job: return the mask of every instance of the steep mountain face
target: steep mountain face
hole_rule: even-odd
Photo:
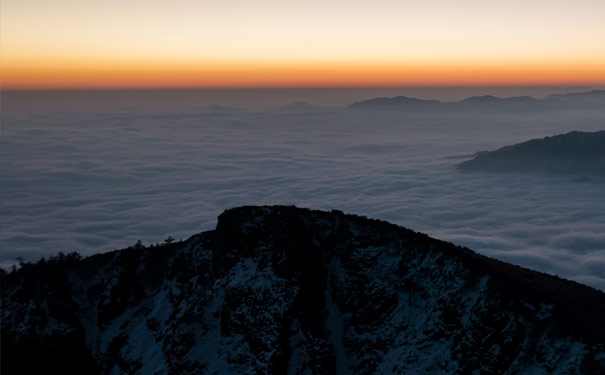
[[[480,256],[473,252],[385,222],[345,214],[277,206],[273,207],[244,207],[228,210],[220,216],[216,230],[194,236],[186,241],[153,248],[132,248],[82,259],[72,255],[24,267],[2,277],[2,374],[60,373],[65,374],[520,374],[605,374],[605,294],[589,287]]]
[[[476,154],[474,159],[463,162],[458,165],[458,169],[473,171],[492,171],[496,172],[517,171],[541,171],[563,173],[585,173],[599,175],[605,175],[605,131],[587,132],[572,131],[566,134],[532,140],[511,146],[507,146],[492,152],[481,152]]]

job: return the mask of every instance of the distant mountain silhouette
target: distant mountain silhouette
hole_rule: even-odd
[[[556,94],[550,95],[544,99],[551,101],[574,101],[578,100],[587,101],[596,101],[600,102],[605,100],[605,90],[592,90],[594,91],[576,93]]]
[[[371,99],[353,104],[349,107],[357,109],[391,109],[395,108],[400,109],[411,109],[415,110],[422,109],[438,108],[446,104],[436,100],[427,100],[407,97],[405,96],[398,96],[392,98],[382,97]]]
[[[460,163],[457,167],[462,170],[475,171],[510,172],[518,172],[541,171],[563,173],[582,173],[600,175],[605,175],[605,131],[587,132],[572,131],[566,134],[532,140],[503,148],[490,152],[478,152],[473,159]]]
[[[316,108],[312,104],[306,101],[292,101],[286,105],[282,107],[282,109],[287,110],[306,110]]]
[[[558,94],[551,95],[543,99],[537,99],[529,96],[525,96],[501,98],[489,95],[481,96],[475,96],[455,102],[443,102],[435,100],[426,100],[401,96],[390,98],[383,97],[370,99],[351,104],[349,108],[363,110],[402,110],[413,111],[436,110],[444,111],[471,110],[522,111],[573,109],[605,109],[605,90],[595,90],[588,92],[580,93]]]
[[[487,109],[510,110],[525,110],[539,108],[541,108],[545,105],[543,101],[527,96],[500,98],[489,95],[484,96],[476,96],[468,98],[458,102],[447,103],[448,106],[455,109]]]

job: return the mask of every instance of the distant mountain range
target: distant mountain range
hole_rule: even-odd
[[[62,255],[33,264],[26,264],[11,273],[2,272],[2,358],[3,374],[319,374],[605,374],[605,294],[587,286],[501,262],[395,225],[335,211],[327,212],[278,206],[235,208],[222,213],[215,230],[196,235],[185,241],[144,248],[140,243],[134,247],[81,259],[77,254]]]
[[[473,159],[460,163],[457,167],[462,170],[473,171],[508,172],[525,172],[538,171],[562,173],[583,173],[597,175],[605,175],[605,131],[589,132],[572,131],[566,134],[558,135],[541,139],[535,139],[489,152],[480,152],[474,155]]]
[[[437,110],[443,111],[472,110],[522,111],[549,110],[574,109],[605,109],[605,90],[595,90],[590,92],[563,94],[554,94],[542,99],[525,96],[502,98],[489,95],[471,97],[460,101],[450,102],[443,102],[435,100],[426,100],[401,96],[389,98],[375,98],[351,104],[349,108],[363,110],[399,110],[414,111]]]

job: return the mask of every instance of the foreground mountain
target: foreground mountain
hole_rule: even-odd
[[[540,171],[562,173],[582,173],[598,175],[605,175],[605,131],[587,132],[572,131],[566,134],[532,140],[518,144],[501,148],[495,151],[477,153],[473,159],[458,164],[458,169],[473,171],[516,172]]]
[[[349,106],[353,109],[368,110],[423,111],[449,111],[472,110],[527,112],[549,110],[602,110],[605,106],[605,90],[594,90],[589,92],[562,94],[554,94],[542,99],[525,96],[501,98],[489,95],[481,96],[474,96],[463,100],[451,102],[445,102],[412,98],[401,96],[391,98],[385,97],[374,98],[354,103]]]
[[[388,223],[345,214],[277,206],[273,207],[242,207],[223,212],[215,229],[184,241],[151,248],[136,247],[81,259],[72,254],[36,264],[24,264],[20,270],[2,276],[2,374],[13,374],[474,374],[605,374],[605,294],[582,285],[487,258],[470,251]]]

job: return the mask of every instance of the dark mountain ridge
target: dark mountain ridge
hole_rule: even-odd
[[[541,99],[525,96],[500,98],[491,95],[475,96],[458,101],[448,102],[412,98],[401,96],[390,98],[382,97],[365,100],[351,104],[349,108],[363,110],[390,110],[423,111],[427,110],[442,111],[477,110],[523,112],[527,111],[560,110],[597,110],[605,108],[605,90],[594,90],[589,92],[562,94],[554,94]]]
[[[537,171],[561,173],[584,173],[596,175],[605,175],[605,131],[589,132],[572,131],[568,133],[544,138],[531,140],[489,152],[478,152],[473,159],[461,163],[456,166],[461,170],[474,171],[507,172],[532,172]]]
[[[234,208],[221,214],[216,229],[181,242],[150,248],[136,247],[85,258],[68,256],[34,264],[25,264],[19,271],[2,275],[2,374],[55,373],[101,374],[116,373],[143,374],[343,374],[348,373],[419,374],[509,374],[528,373],[551,374],[605,374],[605,294],[587,286],[501,262],[392,224],[357,216],[280,206]]]
[[[371,109],[376,110],[381,109],[386,110],[394,108],[413,110],[419,110],[435,108],[443,105],[446,103],[435,100],[426,100],[403,96],[391,97],[393,98],[383,97],[371,99],[351,104],[350,107],[356,109]]]

